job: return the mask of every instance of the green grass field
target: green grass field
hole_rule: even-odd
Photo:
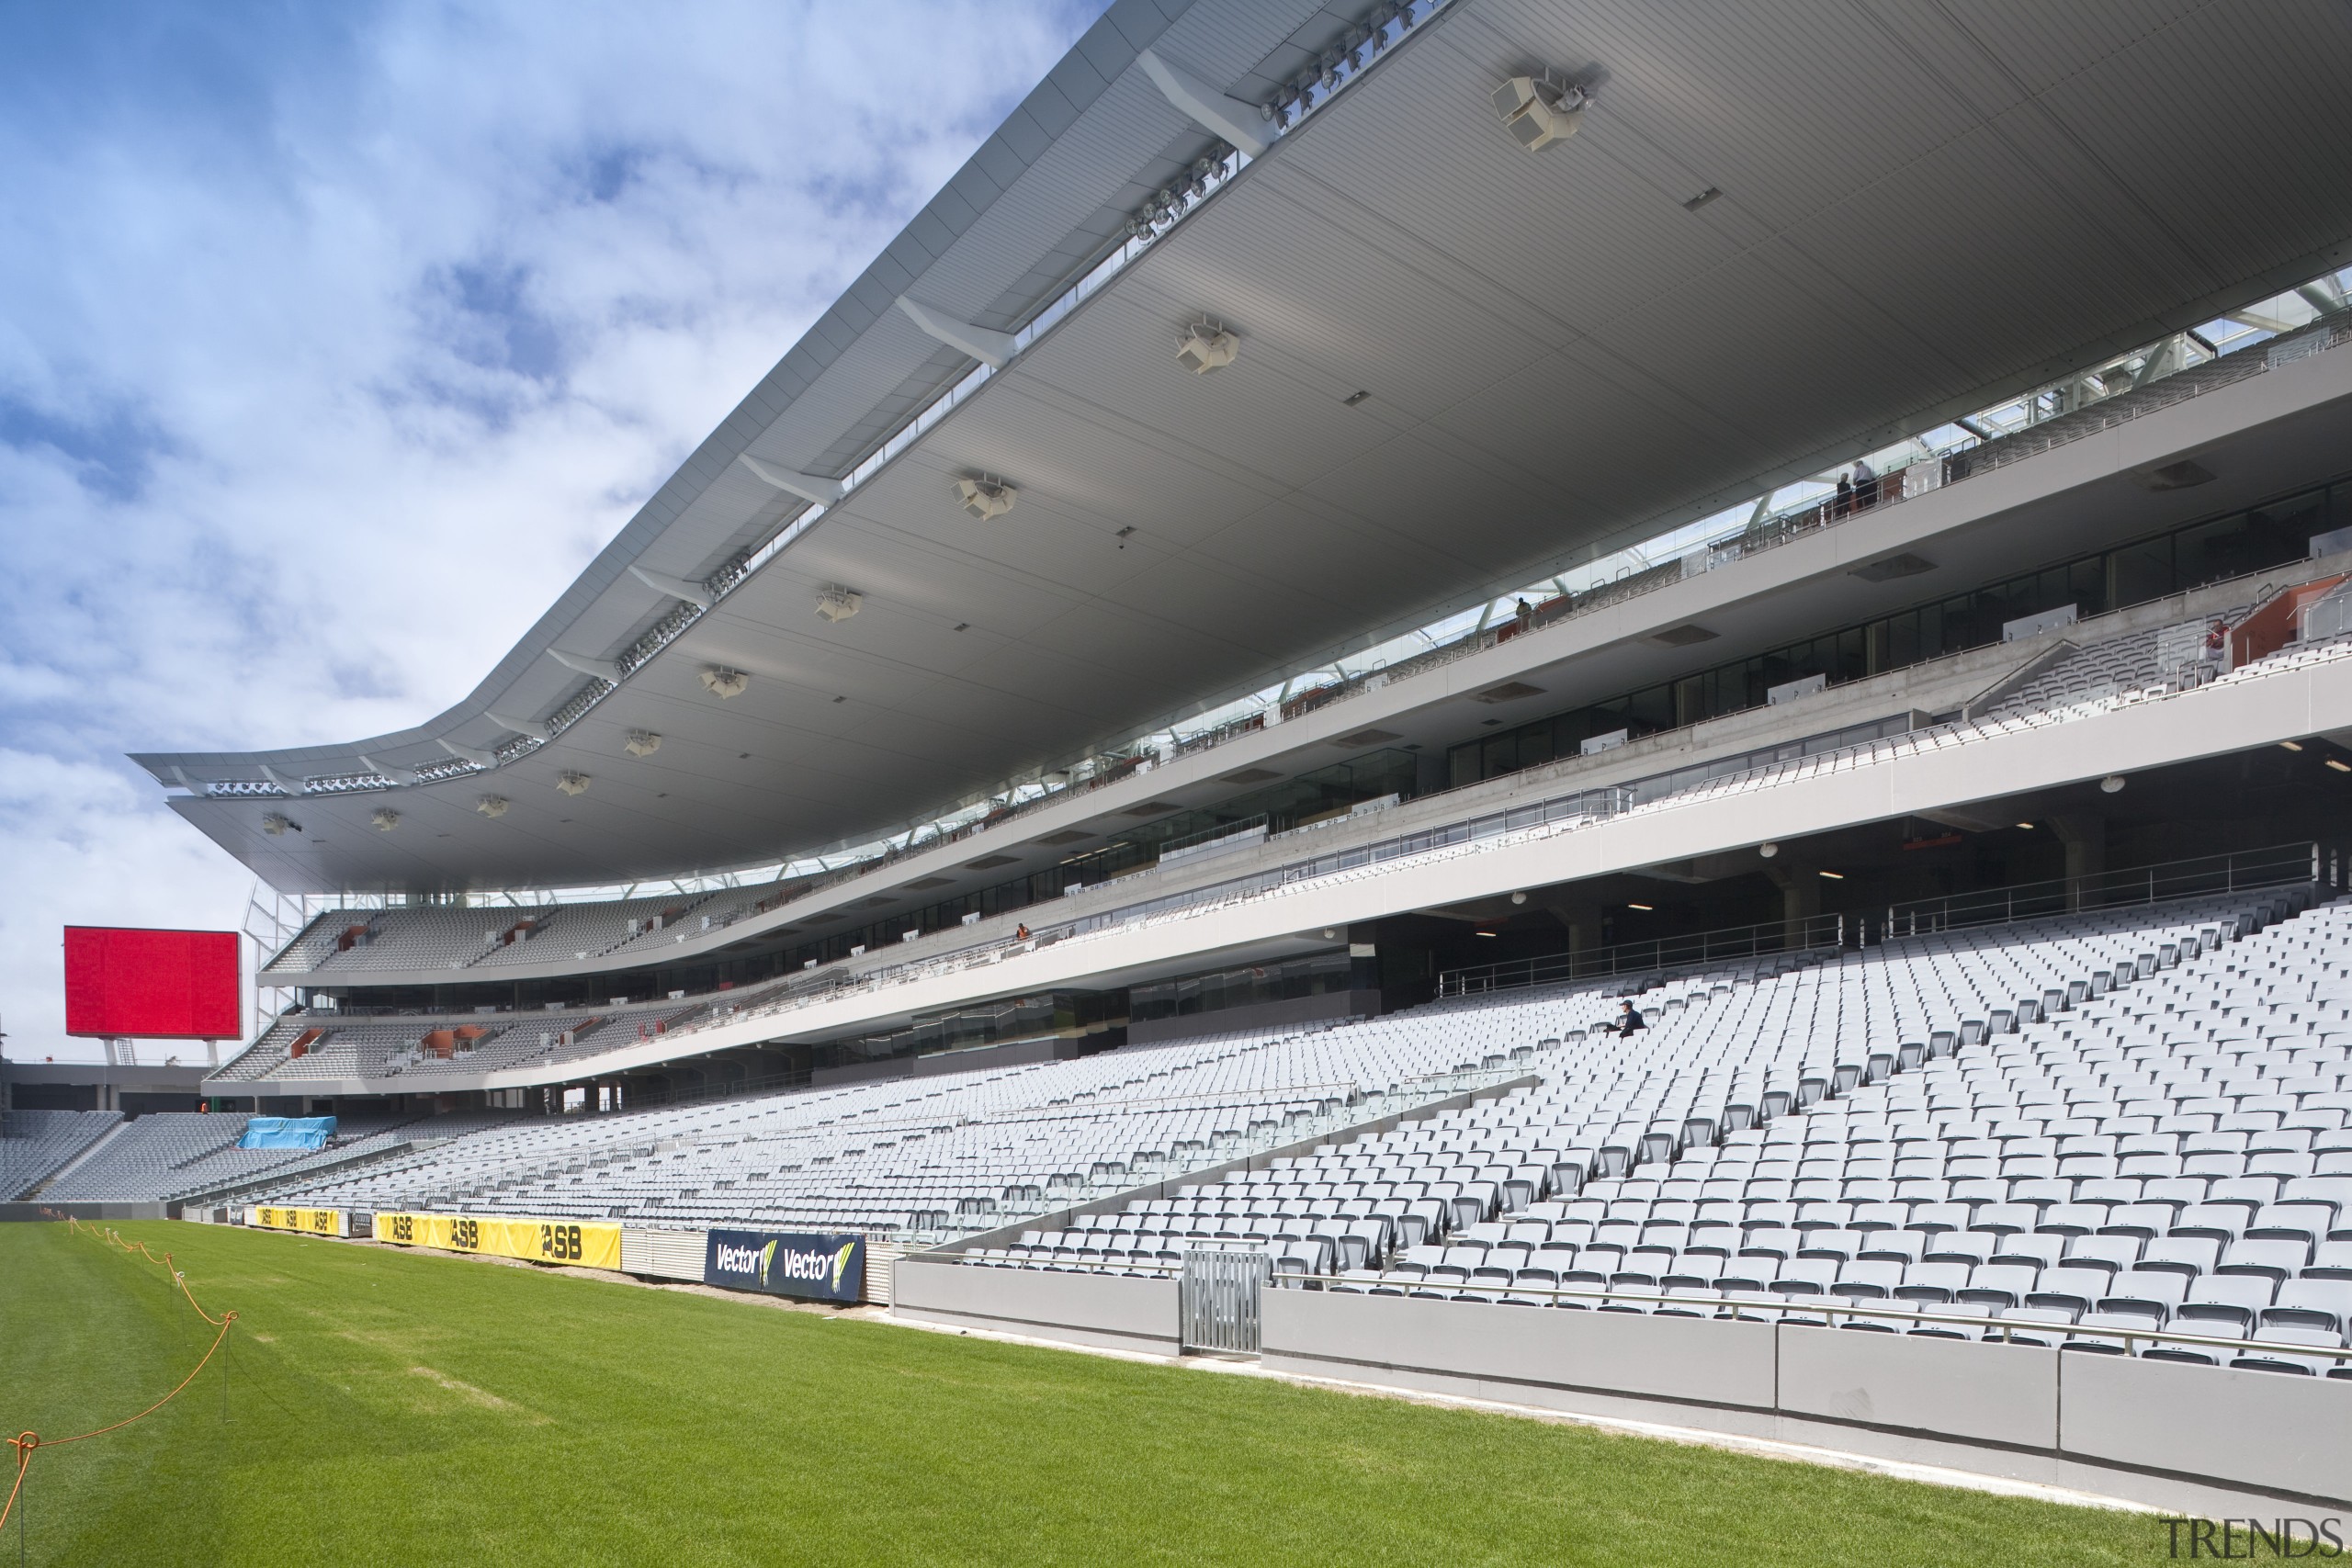
[[[87,1565],[1008,1563],[1832,1563],[2062,1565],[2146,1561],[2164,1552],[2162,1524],[2144,1517],[2058,1507],[1511,1418],[965,1338],[531,1269],[240,1230],[158,1223],[117,1227],[176,1258],[208,1310],[235,1309],[226,1404],[214,1369],[159,1415],[111,1437],[37,1455],[28,1484],[28,1563]],[[163,1270],[56,1224],[0,1224],[0,1426],[62,1437],[135,1412],[186,1375],[213,1332],[171,1295]],[[0,1568],[17,1551],[12,1521]]]

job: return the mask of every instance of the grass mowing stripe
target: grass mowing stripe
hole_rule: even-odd
[[[2163,1526],[2145,1517],[1948,1489],[1563,1426],[898,1328],[457,1258],[164,1222],[117,1227],[175,1255],[199,1301],[238,1311],[229,1421],[209,1387],[128,1431],[35,1461],[30,1562],[545,1564],[1442,1562],[1446,1564],[1889,1562],[2067,1565],[2143,1561],[2162,1550]],[[199,1355],[168,1314],[153,1269],[44,1224],[0,1228],[0,1423],[74,1431],[149,1402]]]

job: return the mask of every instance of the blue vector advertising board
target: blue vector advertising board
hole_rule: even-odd
[[[704,1282],[717,1287],[848,1303],[863,1300],[865,1244],[859,1235],[713,1230],[707,1234]]]

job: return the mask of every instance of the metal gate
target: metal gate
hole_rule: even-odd
[[[1263,1253],[1250,1251],[1195,1250],[1184,1253],[1181,1283],[1182,1345],[1184,1349],[1250,1355],[1259,1354],[1261,1347],[1261,1294],[1271,1274],[1271,1258]]]

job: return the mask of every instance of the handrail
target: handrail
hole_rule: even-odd
[[[1829,500],[1808,502],[1711,542],[1703,541],[1659,562],[1579,595],[1556,597],[1536,607],[1531,630],[1583,615],[1791,542],[2001,466],[2012,458],[1941,474],[1937,484],[1911,492],[1900,479],[1928,458],[1881,474],[1878,500],[1868,508]],[[832,872],[788,878],[780,873],[772,882],[720,886],[716,892],[797,882],[793,899],[884,870],[906,856],[956,842],[1111,781],[1096,776],[1046,790],[1029,800],[1007,803],[987,816],[898,846]],[[1489,649],[1521,633],[1519,625],[1509,623],[1478,630],[1396,664],[1359,672],[1314,690],[1317,709]],[[2321,343],[2328,349],[2352,340],[2352,321],[2336,321],[2324,333],[2314,333],[2315,321],[2292,334],[2232,352],[2247,355],[2247,370],[2230,378],[2203,381],[2165,400],[2138,402],[2108,411],[2119,419],[2134,419],[2290,362],[2267,353],[2280,343]],[[2042,444],[2018,456],[2031,456],[2112,426],[2086,421],[2054,435],[2050,427],[2074,415],[2109,408],[2104,400],[1989,441],[1956,447],[1939,459],[1949,471],[1957,458],[2031,434]],[[1190,755],[1266,728],[1263,712],[1238,718],[1177,744],[1179,754]],[[1118,755],[1108,763],[1123,778],[1151,768],[1150,761]],[[267,973],[303,933],[299,931],[263,968]],[[265,782],[243,792],[273,795],[282,793]],[[231,793],[231,785],[212,785],[214,793]],[[2168,386],[2170,377],[2149,385]]]
[[[1770,921],[1618,944],[1589,952],[1555,953],[1442,971],[1437,994],[1442,998],[1631,974],[1723,961],[1844,948],[1847,924],[1844,915],[1832,914]]]
[[[1250,817],[1213,826],[1159,844],[1157,849],[1158,855],[1163,859],[1171,854],[1231,837],[1246,834],[1261,827],[1271,829],[1271,819],[1268,814],[1261,812]]]
[[[1547,823],[1575,814],[1563,807],[1584,797],[1616,796],[1615,805],[1589,814],[1601,821],[1637,803],[1646,808],[1696,791],[1758,778],[1787,763],[1774,755],[1811,745],[1799,740],[1617,784],[1573,791],[1353,849],[1344,849],[1262,873],[1060,922],[1024,940],[1006,935],[853,975],[831,964],[810,976],[798,973],[725,992],[707,992],[692,999],[706,1014],[668,1034],[673,1038],[891,984],[907,977],[942,974],[998,959],[1132,919],[1169,913],[1212,900],[1237,900],[1313,876],[1390,858],[1386,847],[1409,842],[1412,853]],[[1995,719],[1960,720],[1893,738],[1896,741],[1972,728],[1979,734],[1998,733],[2063,720],[2084,704],[2045,714]],[[1713,773],[1719,765],[1732,769],[1650,799],[1637,799],[1645,787],[1695,770]],[[1820,761],[1888,743],[1884,738],[1804,754],[1807,761]],[[1155,866],[1128,874],[1105,886],[1126,885],[1161,873]],[[259,1042],[222,1065],[224,1072],[259,1049]],[[2261,671],[2258,663],[2226,679]],[[2266,886],[2284,886],[2300,879],[2288,877]]]
[[[1795,1314],[1882,1320],[2001,1330],[2001,1341],[2012,1342],[2016,1335],[2121,1339],[2127,1345],[2145,1341],[2352,1361],[2352,1348],[2195,1334],[2169,1329],[2096,1325],[2005,1317],[1996,1311],[1983,1315],[1856,1304],[1855,1298],[1792,1296],[1748,1292],[1671,1293],[1634,1289],[1591,1289],[1446,1280],[1454,1289],[1446,1298],[1547,1297],[1557,1303],[1567,1300],[1636,1303],[1692,1308],[1711,1300],[1729,1310],[1713,1314],[1714,1321],[1758,1321],[1741,1317],[1741,1309],[1756,1308],[1785,1317]],[[1152,1260],[1057,1258],[1046,1264],[965,1254],[927,1260],[950,1261],[972,1267],[1032,1268],[1040,1272],[1058,1271],[1181,1276],[1182,1267]],[[1404,1296],[1427,1284],[1426,1276],[1348,1276],[1343,1274],[1277,1272],[1268,1281],[1275,1289],[1340,1288],[1342,1292],[1368,1292],[1373,1285],[1396,1285]]]
[[[2169,862],[1889,905],[1881,930],[1882,941],[2097,909],[2136,908],[2177,900],[2322,881],[2322,846],[2315,840],[2298,840],[2253,850]]]

